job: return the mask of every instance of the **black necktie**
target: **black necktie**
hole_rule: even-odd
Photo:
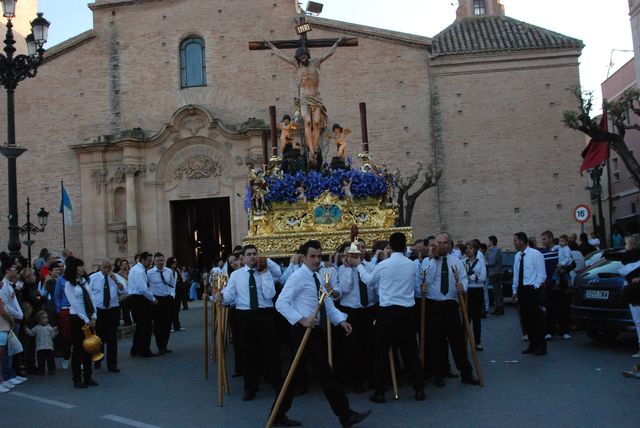
[[[518,286],[523,286],[524,284],[524,257],[525,255],[524,250],[521,254],[519,265],[518,280]]]
[[[104,280],[103,295],[103,301],[104,309],[109,309],[110,307],[110,289],[107,275],[104,276],[105,282]]]
[[[441,293],[445,296],[448,294],[449,288],[449,273],[447,260],[447,256],[444,256],[442,260],[441,275],[441,280],[440,289]]]
[[[257,311],[259,308],[256,281],[254,275],[254,269],[249,269],[249,281],[250,303],[250,309],[253,311]]]
[[[368,296],[367,285],[361,280],[359,272],[356,271],[357,275],[358,275],[359,287],[360,298],[360,302],[363,308],[369,307],[368,306],[369,301]]]
[[[326,330],[326,326],[327,316],[326,311],[325,304],[323,303],[320,309],[320,327],[324,330]],[[321,285],[320,281],[317,276],[315,272],[313,275],[318,294],[318,297],[321,293]]]
[[[95,309],[88,291],[87,290],[81,283],[76,284],[81,287],[82,292],[83,296],[83,301],[87,317],[90,318],[95,313]]]

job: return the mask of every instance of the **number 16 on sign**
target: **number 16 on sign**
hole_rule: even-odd
[[[585,232],[584,231],[584,224],[589,221],[591,217],[591,213],[590,208],[586,205],[578,205],[575,209],[573,214],[575,220],[581,224],[581,233]]]

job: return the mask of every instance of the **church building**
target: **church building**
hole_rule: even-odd
[[[93,15],[93,28],[49,49],[36,77],[22,82],[16,91],[16,132],[18,144],[29,150],[18,159],[19,223],[24,222],[24,203],[29,195],[32,205],[52,211],[46,231],[36,237],[35,253],[43,246],[58,252],[62,245],[62,226],[57,220],[62,178],[73,205],[73,224],[66,227],[67,246],[90,265],[103,258],[131,257],[141,249],[177,256],[182,264],[205,266],[243,240],[248,230],[244,203],[248,165],[262,163],[261,136],[269,121],[268,107],[275,104],[279,116],[295,113],[293,100],[298,93],[295,69],[265,50],[249,50],[248,41],[297,39],[294,29],[301,12],[297,0],[97,0],[89,5]],[[522,230],[534,236],[548,229],[564,234],[578,229],[572,217],[573,207],[588,200],[583,181],[577,172],[584,140],[580,133],[563,128],[561,112],[574,108],[575,100],[566,89],[579,84],[578,62],[583,46],[582,41],[507,17],[499,0],[460,0],[454,23],[432,38],[310,16],[310,39],[358,37],[358,47],[341,47],[322,65],[320,90],[330,120],[354,131],[346,151],[357,168],[360,150],[359,102],[367,103],[370,150],[373,160],[410,177],[421,163],[443,171],[439,184],[421,194],[411,219],[415,238],[447,229],[455,241],[494,235],[508,248],[513,234]],[[7,179],[5,174],[0,175],[0,213],[7,212]],[[36,0],[20,0],[18,6],[35,11]],[[321,56],[329,48],[311,48],[311,58]],[[18,18],[31,19],[35,14],[18,9]],[[0,227],[8,227],[4,213]],[[7,117],[4,104],[0,116]]]

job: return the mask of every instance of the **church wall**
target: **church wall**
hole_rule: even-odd
[[[576,101],[566,89],[579,83],[577,55],[531,54],[514,54],[482,58],[465,57],[434,61],[435,81],[439,89],[442,115],[443,143],[438,152],[447,167],[440,186],[442,205],[443,227],[451,232],[454,240],[482,239],[494,233],[505,248],[511,248],[512,234],[521,230],[534,237],[548,229],[558,234],[578,231],[579,227],[572,217],[573,210],[578,204],[588,202],[584,181],[578,173],[580,161],[579,153],[585,145],[582,135],[565,128],[561,122],[563,111],[573,109]]]

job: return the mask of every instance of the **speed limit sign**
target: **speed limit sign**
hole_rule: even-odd
[[[585,223],[589,221],[591,217],[591,213],[590,208],[586,205],[579,205],[575,208],[574,213],[574,218],[577,222],[581,223]]]

